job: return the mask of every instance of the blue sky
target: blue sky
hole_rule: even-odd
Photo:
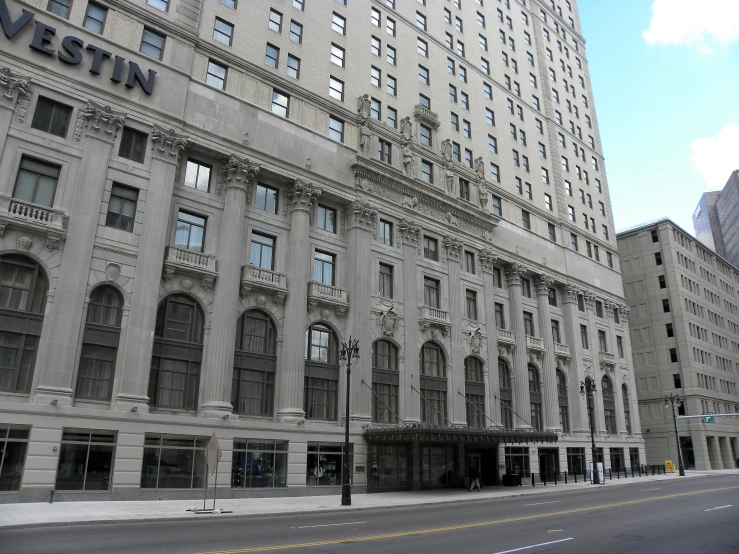
[[[616,226],[617,230],[664,216],[669,217],[693,234],[692,215],[702,192],[721,188],[732,170],[739,168],[739,0],[578,0],[584,35]]]

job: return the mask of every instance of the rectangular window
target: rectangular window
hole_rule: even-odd
[[[392,164],[392,147],[391,143],[383,139],[378,139],[378,159],[383,162],[387,164]]]
[[[500,329],[505,329],[505,325],[504,308],[503,304],[499,303],[495,303],[495,317],[496,327]]]
[[[378,234],[380,243],[390,246],[392,246],[393,242],[393,224],[388,221],[380,219],[379,226],[379,232]]]
[[[422,145],[430,147],[432,146],[432,142],[431,135],[432,132],[430,128],[424,125],[420,125],[419,131],[420,135],[420,141]]]
[[[280,50],[276,47],[268,43],[267,43],[266,47],[265,56],[265,64],[272,68],[277,69],[279,64],[279,54]]]
[[[288,76],[296,79],[300,79],[300,66],[301,60],[295,56],[289,53],[287,60],[287,67],[286,71]]]
[[[147,28],[144,28],[140,45],[140,52],[155,59],[161,60],[165,43],[165,36]]]
[[[344,467],[349,468],[349,482],[351,482],[354,468],[353,444],[349,444],[348,461],[344,460],[345,453],[344,448],[344,443],[308,442],[308,451],[306,485],[311,486],[328,486],[341,485],[343,481],[343,473]],[[311,419],[319,419],[336,420],[336,413],[337,393],[336,389],[337,381],[320,379],[312,379],[317,382],[324,381],[331,384],[331,392],[320,389],[308,387],[308,379],[306,379],[305,394],[311,394],[317,398],[326,397],[325,404],[321,404],[316,413],[333,412],[332,417],[316,417]],[[331,400],[327,399],[330,394]],[[313,406],[310,411],[314,411]]]
[[[477,321],[478,317],[477,306],[477,292],[472,290],[466,290],[466,314],[468,319],[475,321]]]
[[[429,183],[433,183],[433,165],[429,162],[422,160],[421,163],[421,176],[422,180]]]
[[[343,143],[344,135],[344,122],[331,116],[329,118],[329,129],[328,133],[330,138],[338,142]]]
[[[268,28],[278,33],[281,33],[282,19],[282,14],[272,8],[270,11],[268,23]]]
[[[394,47],[388,45],[387,47],[386,45],[386,61],[392,65],[394,66],[397,65],[396,50]]]
[[[272,237],[252,232],[250,248],[250,264],[255,267],[268,270],[274,270],[274,261],[275,239]]]
[[[227,73],[227,68],[209,59],[207,70],[206,79],[206,84],[220,90],[224,90]]]
[[[465,251],[465,268],[467,273],[474,274],[476,273],[475,261],[475,257],[474,253],[469,251]]]
[[[331,62],[341,67],[345,67],[345,52],[344,48],[332,43],[330,56]]]
[[[51,207],[53,203],[59,175],[60,171],[60,167],[36,159],[23,156],[20,165],[13,194],[13,198],[44,206]]]
[[[581,324],[580,326],[581,344],[583,349],[589,350],[589,344],[587,327],[586,326]]]
[[[439,260],[438,240],[432,237],[424,236],[423,239],[423,253],[425,258],[435,261]]]
[[[521,282],[522,294],[524,297],[531,298],[531,282],[529,279],[525,278],[521,278]]]
[[[204,236],[206,225],[206,218],[180,210],[176,224],[175,239],[175,245],[196,252],[202,252],[204,245]]]
[[[83,22],[83,26],[87,29],[98,34],[102,34],[104,29],[105,23],[107,17],[108,9],[92,2],[88,3],[88,4]]]
[[[32,122],[32,128],[46,132],[60,137],[65,138],[69,127],[72,111],[71,107],[54,101],[44,97],[39,97]]]
[[[331,233],[336,233],[336,210],[319,204],[317,211],[316,218],[316,227]]]
[[[72,2],[72,0],[49,0],[47,6],[47,11],[65,19],[68,19]],[[155,0],[164,5],[164,8],[159,8],[166,12],[167,3],[160,0]]]
[[[554,224],[550,223],[548,223],[548,236],[550,241],[555,242],[556,242],[556,228]]]
[[[427,27],[426,17],[422,14],[420,12],[416,12],[416,26],[426,31]]]
[[[417,38],[417,52],[421,55],[425,57],[428,57],[428,43],[424,40],[420,38]]]
[[[397,110],[391,107],[387,107],[387,125],[393,128],[397,128]]]
[[[206,448],[208,441],[208,437],[202,437],[186,435],[167,435],[155,433],[146,433],[141,474],[141,488],[172,489],[189,489],[204,488],[207,479]]]
[[[301,45],[302,41],[303,26],[296,22],[291,20],[290,27],[290,31],[289,36],[290,40]]]
[[[618,335],[616,337],[617,345],[617,349],[618,357],[620,358],[624,358],[624,354],[623,337],[622,337]]]
[[[439,285],[439,281],[437,280],[425,277],[424,280],[424,304],[429,307],[436,309],[440,309]]]
[[[332,16],[332,29],[336,32],[344,36],[346,35],[346,19],[338,14],[334,12]]]
[[[381,87],[381,70],[374,66],[371,66],[370,74],[370,78],[371,84],[377,87]]]
[[[394,20],[388,17],[386,19],[386,31],[389,35],[394,36],[396,36],[396,25]]]
[[[604,330],[598,330],[598,334],[599,348],[601,352],[608,352],[606,334]]]
[[[500,182],[500,179],[499,166],[495,164],[491,163],[490,165],[491,179],[495,182]]]
[[[122,132],[118,156],[140,163],[144,163],[146,146],[148,139],[148,135],[129,127],[124,127]]]
[[[460,198],[467,201],[470,201],[470,186],[469,181],[464,179],[460,178],[459,182],[460,186]],[[471,152],[470,154],[470,164],[471,162]],[[469,153],[469,150],[466,150],[466,153]]]
[[[551,320],[551,325],[553,342],[557,344],[561,343],[559,321],[555,320]]]
[[[497,216],[502,217],[502,200],[501,198],[494,195],[492,197],[492,210],[493,214]]]
[[[273,90],[271,111],[276,114],[282,117],[287,118],[289,115],[289,96],[276,90]]]
[[[531,228],[531,219],[530,214],[528,211],[522,210],[522,224],[524,228],[530,230]]]
[[[62,436],[55,485],[55,490],[81,490],[104,491],[111,490],[114,457],[116,446],[116,432],[111,431],[80,429],[68,429],[64,428]]]
[[[379,263],[379,277],[378,281],[379,285],[379,295],[385,298],[393,298],[393,266],[387,264]]]
[[[533,318],[533,314],[529,312],[524,311],[523,314],[525,334],[528,336],[535,336],[535,331]]]
[[[3,424],[0,427],[0,472],[0,490],[5,491],[15,491],[20,490],[25,465],[30,433],[30,428]]]
[[[272,440],[235,438],[233,442],[231,484],[232,488],[266,488],[285,487],[287,480],[288,456],[288,441]],[[255,401],[258,406],[252,407],[244,405],[242,410],[239,405],[239,413],[251,413],[262,414],[261,399],[257,400],[251,396],[239,400],[250,404]],[[254,381],[240,382],[244,388],[252,389],[258,387]],[[247,394],[253,392],[249,390]]]
[[[398,96],[398,83],[393,75],[388,75],[385,84],[387,89],[387,93],[393,96]]]
[[[335,256],[332,254],[323,252],[316,250],[314,254],[314,265],[313,280],[322,284],[332,286],[335,284]]]
[[[230,46],[232,42],[234,27],[233,25],[217,17],[215,21],[213,33],[213,39],[226,45]]]
[[[259,183],[256,188],[256,193],[255,208],[272,214],[277,214],[278,206],[278,190],[272,187]]]
[[[381,12],[378,10],[372,7],[371,12],[371,23],[375,26],[380,27],[381,23]],[[341,2],[344,3],[346,2]]]
[[[108,209],[105,226],[118,229],[129,232],[133,232],[133,227],[135,219],[138,194],[138,190],[136,189],[117,184],[113,184],[108,205]]]
[[[545,208],[548,210],[552,211],[553,209],[552,204],[552,200],[551,195],[545,193],[544,197],[545,201]]]
[[[329,96],[342,102],[344,98],[344,82],[331,76],[330,77],[329,92]]]

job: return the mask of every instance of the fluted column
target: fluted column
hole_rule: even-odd
[[[511,263],[506,269],[509,296],[511,329],[515,340],[515,347],[512,352],[513,358],[513,375],[514,379],[513,396],[513,409],[518,415],[514,414],[514,428],[531,429],[530,420],[530,397],[528,387],[528,372],[526,338],[522,306],[521,275],[525,272],[525,268],[517,263]]]
[[[258,165],[251,164],[248,159],[240,159],[232,155],[225,163],[219,174],[217,192],[224,195],[224,208],[218,252],[218,281],[214,291],[213,314],[210,340],[206,358],[201,377],[203,394],[200,411],[204,417],[222,417],[234,411],[231,402],[236,324],[238,312],[242,257],[242,245],[245,223],[245,208],[255,178],[260,169]]]
[[[462,319],[463,298],[462,293],[462,285],[460,277],[463,249],[461,242],[453,237],[447,236],[444,240],[444,246],[446,250],[448,266],[449,302],[449,312],[451,327],[451,338],[450,359],[447,364],[451,369],[448,379],[450,385],[447,399],[450,409],[450,419],[453,425],[466,425],[466,402],[457,392],[465,393],[465,384],[463,350]]]
[[[479,253],[479,261],[483,276],[485,321],[487,336],[487,345],[486,358],[487,362],[484,366],[483,374],[485,390],[485,415],[491,419],[486,419],[485,426],[495,426],[490,420],[500,424],[500,413],[495,413],[495,408],[494,398],[500,394],[499,386],[497,332],[495,317],[495,289],[493,272],[497,257],[491,250],[486,248]]]
[[[620,305],[618,308],[623,331],[624,353],[628,367],[627,376],[629,391],[630,413],[631,419],[632,435],[637,435],[641,436],[641,427],[639,407],[638,403],[631,346],[628,318],[630,309],[627,305]]]
[[[139,412],[148,411],[148,386],[159,292],[161,283],[165,249],[168,242],[168,217],[164,216],[169,212],[178,156],[188,143],[187,138],[174,132],[155,126],[151,131],[152,159],[150,176],[146,196],[144,222],[139,245],[139,262],[136,267],[128,330],[125,341],[121,385],[116,401],[116,409],[125,411],[135,405]]]
[[[551,329],[551,320],[549,304],[549,289],[554,283],[554,279],[550,275],[542,274],[537,277],[536,284],[538,323],[545,349],[542,355],[541,368],[544,389],[543,393],[544,409],[544,420],[545,430],[562,431],[559,419],[559,407],[556,377],[556,363],[554,351],[554,342]]]
[[[605,432],[605,418],[603,408],[603,401],[601,384],[602,380],[601,376],[599,355],[600,349],[598,337],[598,328],[596,324],[595,308],[596,296],[590,291],[585,290],[584,295],[590,340],[589,345],[593,360],[591,376],[597,386],[597,391],[593,394],[594,420],[594,433]]]
[[[608,323],[609,343],[610,352],[614,354],[616,364],[612,373],[612,381],[614,384],[614,396],[616,405],[617,431],[619,435],[627,435],[625,423],[625,416],[623,408],[623,397],[621,388],[622,382],[622,371],[619,365],[619,357],[618,359],[616,332],[614,317],[614,310],[617,306],[609,300],[605,300],[604,305],[605,314]]]
[[[350,399],[350,420],[361,424],[371,422],[372,393],[361,383],[363,379],[370,387],[372,383],[372,347],[369,330],[371,323],[371,276],[373,272],[371,252],[372,233],[376,227],[377,211],[365,201],[358,199],[349,205],[347,232],[347,254],[349,273],[347,284],[351,307],[348,313],[348,330],[352,337],[359,339],[360,358],[353,361],[352,368]]]
[[[587,408],[579,393],[580,382],[584,381],[583,350],[580,338],[580,326],[579,311],[577,306],[579,290],[570,284],[564,289],[563,300],[564,330],[565,339],[570,349],[570,358],[567,375],[568,381],[568,401],[571,429],[576,433],[588,433],[589,429],[587,417]]]
[[[0,152],[4,152],[5,143],[7,139],[8,131],[14,117],[18,119],[20,123],[25,123],[27,116],[27,112],[31,97],[30,86],[31,77],[15,74],[8,68],[4,67],[0,69]],[[12,187],[12,181],[8,178],[5,186]],[[13,190],[7,190],[7,194],[11,194]]]
[[[80,341],[84,326],[84,308],[93,249],[98,223],[98,214],[102,203],[109,163],[114,141],[125,120],[125,114],[114,112],[108,107],[89,102],[79,116],[74,139],[79,141],[85,128],[84,147],[77,178],[69,180],[73,183],[72,201],[66,239],[56,282],[56,299],[49,318],[44,321],[49,338],[40,354],[37,366],[34,402],[47,404],[49,398],[56,398],[58,403],[69,404],[76,384],[72,382],[76,371]],[[47,242],[47,248],[51,248],[51,243]]]
[[[420,377],[418,337],[418,310],[419,302],[417,286],[418,279],[416,261],[421,238],[421,227],[415,223],[403,219],[399,224],[398,229],[403,251],[403,282],[405,322],[404,331],[404,371],[400,378],[400,386],[401,416],[407,423],[420,423],[420,396],[410,388],[420,389]]]
[[[279,421],[291,423],[302,421],[305,416],[303,401],[305,362],[305,336],[307,324],[307,305],[308,285],[311,275],[311,244],[309,236],[309,219],[311,204],[321,195],[321,190],[312,184],[297,180],[286,197],[290,211],[290,226],[288,252],[287,284],[290,292],[286,297],[283,354],[281,369],[280,392],[278,396],[280,403],[276,414]]]

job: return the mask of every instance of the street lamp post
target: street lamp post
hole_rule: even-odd
[[[665,407],[671,407],[673,416],[675,435],[677,448],[679,467],[679,476],[685,476],[685,472],[682,458],[677,421],[677,416],[675,410],[675,405],[680,406],[681,400],[676,393],[675,395],[669,395],[665,396]]]
[[[352,359],[359,359],[359,354],[358,339],[353,340],[350,335],[348,342],[342,342],[342,345],[339,359],[346,362],[346,389],[345,393],[346,397],[345,418],[345,440],[343,460],[343,474],[341,506],[351,506],[351,489],[349,479],[349,431],[350,399],[350,382]]]
[[[600,484],[600,476],[597,465],[597,452],[594,439],[594,408],[593,395],[596,390],[596,386],[594,380],[588,375],[583,383],[581,380],[580,387],[580,393],[587,398],[587,403],[589,414],[589,418],[591,442],[593,466],[593,484]]]

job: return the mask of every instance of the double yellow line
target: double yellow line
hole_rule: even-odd
[[[605,509],[693,495],[739,489],[739,486],[708,489],[613,503],[532,515],[459,525],[418,530],[378,535],[303,543],[288,544],[229,550],[223,550],[208,552],[199,554],[236,554],[304,548],[359,542],[374,541],[459,530],[531,520]]]

